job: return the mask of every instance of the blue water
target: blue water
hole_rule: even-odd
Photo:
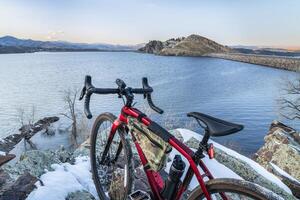
[[[154,89],[153,99],[156,104],[165,110],[164,116],[153,115],[153,118],[164,124],[171,124],[175,127],[189,126],[191,119],[186,118],[186,113],[192,111],[202,112],[216,117],[243,124],[245,125],[245,129],[239,133],[233,135],[215,139],[215,140],[233,148],[246,155],[252,155],[263,143],[263,138],[266,134],[272,120],[280,118],[277,100],[281,94],[282,84],[285,79],[293,79],[297,77],[296,73],[272,68],[214,58],[172,57],[157,56],[146,54],[122,52],[83,52],[61,53],[44,53],[0,55],[0,136],[3,137],[16,131],[18,124],[16,116],[18,107],[29,111],[33,104],[36,108],[36,118],[44,116],[55,115],[64,111],[62,91],[71,88],[81,89],[85,75],[90,74],[93,78],[93,84],[98,87],[115,87],[115,78],[122,78],[129,86],[136,87],[141,86],[141,77],[146,76]],[[92,96],[91,109],[94,115],[107,111],[117,114],[122,105],[122,101],[114,96]],[[143,108],[144,100],[140,97],[136,97],[137,107]],[[78,102],[77,109],[82,111],[82,102]]]

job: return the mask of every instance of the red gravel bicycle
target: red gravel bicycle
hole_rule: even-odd
[[[92,85],[90,76],[86,76],[84,87],[81,93],[80,100],[85,96],[84,109],[87,118],[91,119],[92,115],[89,108],[90,100],[92,94],[117,94],[119,98],[123,98],[124,105],[118,118],[110,113],[104,113],[98,116],[95,121],[92,130],[90,155],[93,178],[100,200],[117,199],[123,200],[127,199],[142,200],[150,199],[161,200],[177,200],[185,198],[191,200],[205,199],[209,200],[214,199],[257,199],[262,200],[278,198],[271,193],[266,191],[259,186],[245,181],[225,178],[219,179],[215,179],[202,160],[206,154],[213,160],[213,146],[207,142],[211,136],[222,136],[231,134],[242,130],[243,126],[222,120],[197,112],[188,113],[188,116],[196,119],[199,124],[204,128],[204,136],[197,150],[193,151],[162,127],[150,119],[143,113],[133,106],[134,94],[142,94],[147,101],[150,107],[159,114],[163,114],[163,110],[154,105],[151,96],[153,90],[148,83],[147,78],[142,79],[142,88],[135,88],[127,87],[123,80],[116,79],[117,88],[113,89],[109,88],[96,88]],[[151,158],[147,157],[148,153],[152,153],[152,147],[160,146],[161,150],[166,150],[161,154],[157,153],[157,156],[169,153],[168,147],[176,149],[180,154],[175,156],[167,177],[162,177],[162,168],[154,168],[155,158]],[[149,185],[149,191],[136,190],[134,186],[135,168],[140,165],[137,163],[141,163],[147,178]],[[190,183],[194,175],[200,185],[194,189],[187,195],[183,195],[187,190]],[[141,143],[140,136],[144,136],[149,139],[150,146],[145,146],[144,140]],[[137,156],[134,156],[132,149],[133,143],[136,149]],[[186,159],[189,165],[188,167],[182,159],[183,156]],[[135,127],[138,132],[132,131]]]

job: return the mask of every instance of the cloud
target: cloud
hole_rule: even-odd
[[[61,39],[64,35],[65,34],[64,31],[60,30],[56,31],[49,31],[46,37],[47,40],[57,40]]]

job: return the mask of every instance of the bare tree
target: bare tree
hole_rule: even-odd
[[[36,109],[36,108],[33,104],[30,109],[30,111],[28,110],[24,111],[26,110],[22,107],[17,108],[16,111],[16,118],[18,122],[19,122],[21,126],[28,125],[33,125],[35,121]]]
[[[19,107],[19,108],[16,109],[17,114],[16,115],[17,121],[21,124],[19,125],[23,126],[25,122],[25,112],[24,108]]]
[[[300,78],[295,81],[287,80],[283,89],[284,93],[282,97],[279,99],[281,114],[284,118],[291,120],[299,120],[300,118]]]
[[[71,125],[72,129],[71,131],[73,142],[74,145],[78,146],[77,138],[78,134],[77,127],[77,122],[76,103],[78,91],[77,89],[70,89],[63,91],[63,99],[65,103],[67,111],[65,112],[67,113],[59,113],[62,115],[71,120],[72,124]]]
[[[34,124],[35,120],[37,119],[35,119],[36,115],[35,117],[36,113],[36,109],[35,105],[32,105],[31,108],[31,110],[28,117],[28,124]]]
[[[17,112],[16,117],[18,122],[20,123],[21,127],[20,129],[27,130],[31,129],[34,125],[36,110],[36,108],[33,104],[30,111],[31,112],[26,112],[25,109],[21,107],[17,108]],[[25,134],[24,138],[24,142],[25,148],[26,150],[26,142],[32,147],[30,148],[37,149],[36,145],[30,140],[30,137],[27,137]]]

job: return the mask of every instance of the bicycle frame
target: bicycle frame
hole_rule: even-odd
[[[206,166],[201,159],[195,163],[194,152],[184,144],[178,140],[174,137],[171,137],[167,142],[174,148],[183,156],[186,158],[190,165],[182,183],[179,188],[177,192],[175,200],[179,200],[184,192],[187,188],[194,174],[195,175],[204,194],[207,200],[211,200],[210,195],[206,188],[205,183],[203,178],[207,176],[209,180],[214,178]],[[150,169],[145,168],[148,162],[143,151],[138,142],[134,140],[134,143],[136,148],[145,172],[150,186],[153,194],[153,198],[159,200],[163,200],[160,194],[164,186],[164,181],[158,172],[156,172]],[[125,123],[125,126],[128,122],[128,115],[137,119],[142,123],[148,127],[152,122],[148,117],[136,108],[124,106],[122,109],[118,119],[114,122],[112,126],[107,144],[110,145],[111,142],[118,127]],[[204,173],[202,175],[198,168],[198,164]],[[221,194],[223,199],[227,199],[225,195]]]

